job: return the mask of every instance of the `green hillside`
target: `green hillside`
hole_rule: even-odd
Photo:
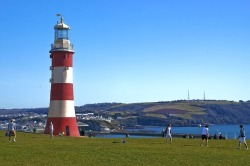
[[[161,102],[139,103],[123,104],[125,103],[114,103],[91,104],[80,107],[76,107],[78,112],[93,112],[96,114],[101,115],[105,117],[109,116],[115,119],[119,118],[120,119],[118,123],[121,123],[127,125],[131,124],[136,125],[164,125],[167,123],[171,123],[177,126],[190,125],[194,125],[207,123],[220,124],[240,124],[238,123],[250,124],[250,102],[241,102],[223,101],[205,100],[207,101],[199,100],[193,101],[183,101]]]

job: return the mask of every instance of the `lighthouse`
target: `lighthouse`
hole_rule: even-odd
[[[72,136],[75,137],[80,136],[76,119],[75,112],[74,102],[73,83],[73,53],[74,55],[73,45],[70,43],[69,34],[70,27],[64,23],[64,20],[61,16],[61,21],[54,26],[55,34],[54,44],[51,44],[50,56],[52,64],[50,67],[51,73],[51,77],[50,81],[51,85],[50,98],[49,112],[48,113],[47,122],[45,130],[45,134],[50,134],[50,130],[49,126],[52,121],[54,128],[53,134],[56,135],[63,133],[68,136]]]

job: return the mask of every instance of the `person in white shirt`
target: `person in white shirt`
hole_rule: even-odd
[[[168,124],[168,125],[165,131],[166,135],[166,143],[168,143],[168,139],[170,139],[170,144],[172,144],[172,137],[171,124]]]
[[[246,142],[246,136],[245,131],[243,125],[240,125],[240,130],[239,141],[239,145],[238,149],[242,148],[241,147],[241,143],[243,143],[245,145],[246,149],[247,150],[248,150],[248,146]]]
[[[50,137],[53,138],[53,134],[54,128],[53,123],[51,122],[49,127],[50,129]]]
[[[15,136],[14,137],[13,141],[16,142],[16,125],[13,121],[15,120],[11,119],[10,118],[10,123],[8,125],[8,129],[9,139],[9,143],[11,140],[11,136]]]
[[[206,141],[206,146],[208,146],[208,144],[209,132],[208,125],[205,125],[205,127],[203,127],[202,132],[202,141],[200,145],[203,146],[203,143],[205,139]]]

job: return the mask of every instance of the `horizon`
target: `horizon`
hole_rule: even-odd
[[[76,106],[91,103],[134,103],[181,100],[188,99],[188,90],[190,94],[189,98],[203,99],[206,92],[206,99],[236,101],[250,101],[250,78],[249,74],[250,68],[249,62],[250,44],[250,1],[244,0],[239,1],[235,0],[222,1],[210,0],[193,0],[189,1],[183,0],[172,1],[168,0],[141,0],[135,1],[131,0],[85,1],[74,0],[70,2],[63,0],[59,2],[52,2],[48,0],[35,2],[14,0],[10,1],[3,0],[0,7],[0,14],[2,37],[0,44],[2,48],[2,53],[0,57],[0,73],[1,77],[0,88],[1,97],[0,108],[42,108],[49,105],[50,99],[50,81],[51,73],[49,69],[51,62],[49,56],[50,46],[54,41],[54,25],[61,19],[55,15],[61,13],[65,23],[70,26],[70,40],[74,47],[75,53],[73,59],[74,101]]]

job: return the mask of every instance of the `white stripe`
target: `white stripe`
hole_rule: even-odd
[[[53,83],[73,83],[73,68],[71,67],[53,67],[52,73],[52,77]]]
[[[75,117],[75,113],[74,100],[51,100],[50,103],[50,105],[48,117]]]

